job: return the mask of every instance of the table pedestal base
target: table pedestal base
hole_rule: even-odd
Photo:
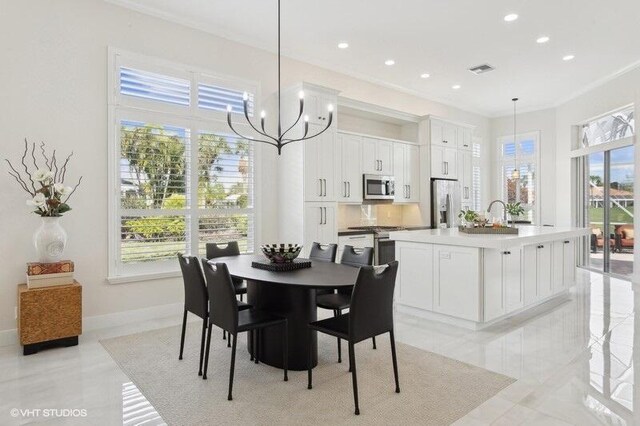
[[[309,341],[307,324],[317,320],[316,298],[315,289],[309,288],[256,282],[247,280],[247,302],[255,308],[288,318],[288,336],[289,340],[288,353],[288,369],[296,371],[306,370],[308,366]],[[260,362],[279,368],[283,368],[282,343],[282,327],[270,327],[261,330],[259,345]],[[317,366],[317,335],[314,330],[311,341],[312,348],[312,367]],[[252,342],[249,342],[249,351],[252,351]]]

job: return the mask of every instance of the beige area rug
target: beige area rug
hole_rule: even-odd
[[[314,388],[308,391],[306,371],[289,372],[289,381],[284,383],[281,369],[251,362],[246,347],[246,333],[238,340],[233,401],[226,400],[231,351],[221,337],[221,330],[214,328],[207,381],[198,377],[200,322],[188,325],[183,361],[178,360],[180,330],[178,326],[104,340],[100,342],[169,425],[244,424],[273,425],[347,424],[387,425],[396,424],[447,425],[457,420],[510,384],[514,379],[400,343],[397,347],[401,393],[395,393],[391,356],[387,336],[378,336],[378,350],[372,349],[370,340],[356,345],[356,355],[361,416],[354,416],[352,385],[347,362],[347,345],[343,343],[343,363],[337,364],[336,338],[319,335],[319,365],[314,370]]]

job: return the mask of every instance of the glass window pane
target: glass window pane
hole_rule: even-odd
[[[190,81],[165,75],[124,67],[120,67],[120,93],[124,95],[132,96],[160,102],[186,106],[190,106]]]
[[[121,262],[126,264],[174,259],[178,253],[186,253],[186,240],[185,236],[186,220],[185,216],[121,216],[121,234],[120,238]]]
[[[582,128],[582,142],[584,147],[597,145],[617,140],[634,135],[635,120],[634,119],[634,108],[632,106],[623,110],[592,121],[585,124]]]
[[[187,180],[187,159],[189,155],[189,133],[187,129],[167,125],[163,126],[131,121],[121,121],[120,136],[121,151],[120,166],[121,208],[126,209],[185,209],[187,202],[186,196]]]
[[[252,145],[247,141],[230,136],[211,133],[200,133],[198,148],[198,202],[199,208],[215,208],[219,209],[232,208],[253,208],[253,190],[252,186],[253,176]]]
[[[525,156],[531,156],[535,154],[535,141],[531,139],[530,139],[519,141],[520,155]]]
[[[610,200],[609,205],[610,229],[614,236],[614,246],[610,258],[610,272],[619,275],[631,276],[633,271],[634,227],[634,146],[610,150]]]
[[[516,148],[515,143],[511,142],[504,142],[502,146],[502,154],[504,158],[514,157],[516,150]]]
[[[223,243],[231,241],[238,241],[239,246],[241,253],[249,253],[253,252],[254,242],[253,243],[254,227],[254,215],[251,213],[241,213],[243,214],[223,215],[206,215],[200,216],[199,223],[199,252],[204,255],[206,243],[210,242]]]

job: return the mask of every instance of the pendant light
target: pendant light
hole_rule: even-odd
[[[511,179],[520,179],[520,172],[518,169],[517,158],[518,146],[517,142],[516,111],[516,104],[519,99],[517,98],[512,98],[514,111],[513,119],[514,137],[513,142],[514,140],[514,169],[511,176]]]
[[[255,126],[249,118],[248,107],[248,95],[246,91],[243,95],[243,111],[245,119],[251,128],[260,135],[258,138],[243,135],[234,129],[231,118],[232,110],[231,104],[227,106],[227,122],[229,127],[235,134],[241,138],[255,142],[265,143],[276,147],[280,156],[282,148],[290,143],[307,140],[318,136],[328,130],[332,123],[333,109],[333,105],[328,105],[328,110],[329,114],[328,121],[325,127],[317,133],[310,135],[308,133],[309,128],[308,115],[304,115],[304,92],[300,90],[299,97],[299,102],[298,115],[291,126],[283,131],[281,115],[281,23],[280,0],[277,0],[277,33],[278,31],[277,44],[278,53],[277,60],[278,75],[277,110],[277,135],[272,135],[268,134],[265,129],[265,110],[261,111],[260,126],[260,130]],[[287,133],[297,125],[301,118],[303,118],[304,124],[304,132],[301,138],[286,138]]]

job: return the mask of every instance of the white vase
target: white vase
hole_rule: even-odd
[[[33,240],[36,250],[39,262],[48,263],[56,262],[61,260],[66,246],[67,239],[67,235],[65,231],[61,226],[59,222],[60,217],[41,217],[42,221],[41,225],[36,231],[33,236]]]

